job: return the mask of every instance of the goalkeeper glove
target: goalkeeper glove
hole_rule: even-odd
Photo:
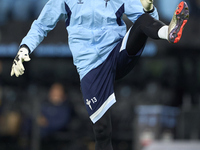
[[[22,63],[25,61],[30,61],[29,52],[28,48],[24,47],[21,47],[18,52],[13,62],[12,68],[11,71],[11,76],[13,76],[15,74],[17,78],[18,76],[23,74],[25,69]]]
[[[152,11],[154,7],[153,2],[153,0],[140,0],[145,12],[147,12]]]

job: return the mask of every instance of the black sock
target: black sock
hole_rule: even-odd
[[[93,123],[93,128],[95,136],[96,143],[95,144],[95,150],[113,150],[111,140],[112,128],[111,123],[111,119],[109,109],[100,120],[98,120],[94,125]]]

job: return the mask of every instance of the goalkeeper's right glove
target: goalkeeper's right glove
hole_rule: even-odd
[[[18,52],[13,62],[13,63],[11,71],[11,76],[13,76],[15,74],[17,78],[18,76],[23,74],[25,69],[23,65],[23,62],[26,61],[30,61],[29,52],[28,48],[24,47],[21,47]]]
[[[153,0],[140,0],[145,12],[147,12],[152,11],[154,7],[153,2]]]

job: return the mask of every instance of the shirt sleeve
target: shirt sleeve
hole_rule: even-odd
[[[31,52],[40,44],[49,31],[53,30],[59,20],[60,20],[64,17],[67,18],[67,13],[65,10],[65,4],[64,0],[49,0],[45,5],[38,18],[38,19],[33,22],[29,31],[25,37],[23,38],[21,43],[20,46],[25,44],[26,45],[28,46]]]
[[[128,18],[134,23],[144,12],[143,7],[140,1],[141,0],[128,0],[128,1],[125,6],[125,13]],[[155,6],[154,7],[154,11],[150,13],[149,14],[153,17],[158,20],[159,18],[157,10]]]

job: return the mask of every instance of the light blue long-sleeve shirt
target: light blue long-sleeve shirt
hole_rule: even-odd
[[[42,11],[37,20],[34,21],[27,35],[23,39],[20,45],[25,44],[28,46],[31,52],[40,44],[49,31],[53,29],[56,25],[58,21],[65,17],[66,28],[68,32],[68,37],[69,47],[72,53],[74,65],[75,65],[79,74],[81,79],[92,69],[100,65],[107,57],[120,40],[123,38],[126,33],[126,26],[122,19],[122,15],[124,14],[134,23],[137,19],[140,16],[144,13],[143,8],[139,0],[49,0],[44,7]],[[154,18],[158,19],[158,14],[156,8],[151,14]]]

